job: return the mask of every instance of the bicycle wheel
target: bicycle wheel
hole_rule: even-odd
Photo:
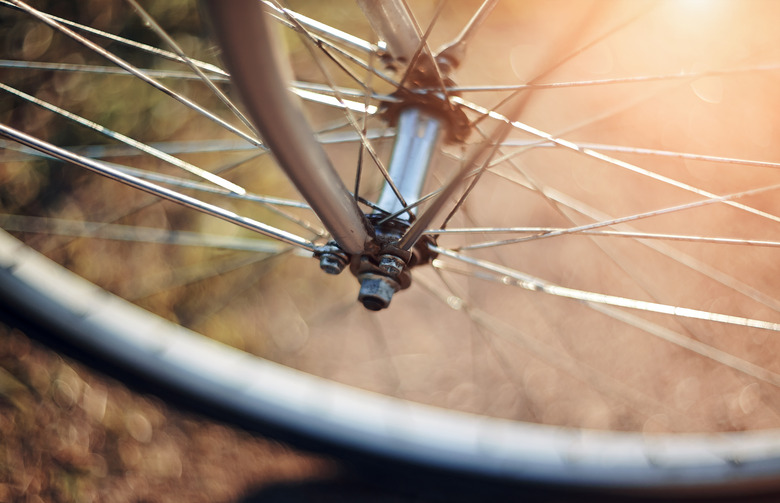
[[[112,41],[107,49],[73,52],[85,44],[46,15],[5,9],[14,26],[7,45],[32,62],[5,61],[3,121],[29,133],[3,132],[51,155],[147,181],[131,189],[7,143],[4,158],[3,226],[65,266],[101,286],[96,292],[4,237],[2,251],[6,310],[30,320],[244,425],[264,423],[316,441],[384,459],[498,479],[614,489],[720,490],[772,487],[779,469],[776,390],[777,286],[773,284],[775,147],[771,143],[775,41],[770,2],[614,2],[565,5],[553,2],[498,5],[468,41],[468,51],[451,78],[416,85],[404,80],[405,63],[427,56],[427,48],[386,70],[388,55],[367,27],[355,28],[355,10],[289,3],[307,17],[275,11],[287,35],[296,92],[312,104],[307,116],[347,187],[352,187],[364,212],[385,215],[375,207],[385,181],[380,172],[393,146],[399,107],[428,92],[459,114],[431,164],[422,198],[457,172],[466,176],[428,232],[430,255],[411,270],[411,286],[395,294],[390,308],[374,314],[356,303],[357,281],[347,272],[331,278],[307,255],[330,238],[265,153],[250,125],[225,125],[226,105],[175,61]],[[413,6],[428,48],[452,41],[479,5]],[[158,12],[191,57],[208,58],[209,43],[196,40],[196,14],[173,3]],[[84,8],[77,15],[145,42],[160,36],[125,11]],[[223,226],[192,211],[148,195],[150,182],[176,187],[173,198],[231,221]],[[189,61],[183,67],[200,66],[221,87],[225,74],[212,64]],[[174,323],[165,323],[103,293],[111,291]],[[111,129],[109,145],[101,145],[89,120]],[[363,39],[353,39],[308,21],[315,17]],[[108,57],[136,76],[119,75],[102,62]],[[219,116],[204,116],[196,102],[218,107]],[[515,103],[523,103],[516,121],[506,119]],[[503,138],[492,134],[509,122],[512,130]],[[430,116],[446,114],[415,101]],[[247,228],[278,239],[258,239]],[[203,339],[176,324],[207,334]],[[65,106],[80,118],[64,117]]]

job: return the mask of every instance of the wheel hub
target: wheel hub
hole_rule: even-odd
[[[320,261],[320,267],[328,274],[338,274],[344,270],[348,264],[353,275],[358,278],[361,285],[358,299],[368,310],[377,311],[388,307],[395,292],[408,288],[412,281],[410,268],[429,263],[436,255],[429,246],[436,243],[431,236],[424,236],[415,245],[411,251],[403,250],[396,245],[410,225],[407,221],[397,218],[387,219],[383,213],[365,215],[367,219],[372,225],[374,233],[375,252],[351,256],[345,252],[333,241],[319,248],[315,254]]]

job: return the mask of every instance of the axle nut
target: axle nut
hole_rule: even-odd
[[[388,307],[392,298],[394,293],[400,288],[398,284],[394,279],[378,274],[365,274],[360,276],[361,286],[358,299],[368,310],[377,311]]]

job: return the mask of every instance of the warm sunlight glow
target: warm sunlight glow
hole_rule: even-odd
[[[691,16],[698,18],[699,22],[706,22],[711,20],[718,16],[722,15],[730,4],[723,0],[678,0],[669,3],[670,10],[676,11],[676,14],[687,18]]]

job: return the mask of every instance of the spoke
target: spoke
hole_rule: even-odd
[[[608,306],[596,304],[590,304],[591,308],[601,312],[615,319],[639,328],[652,335],[705,357],[731,368],[756,379],[780,387],[780,375],[758,365],[752,363],[709,345],[649,321],[625,311]]]
[[[5,68],[35,70],[56,71],[111,75],[117,75],[130,76],[126,70],[112,66],[107,66],[83,64],[42,62],[34,61],[4,60],[0,60],[0,68]],[[163,70],[144,68],[139,70],[150,77],[159,78],[169,78],[183,80],[200,80],[199,76],[186,71],[174,70]],[[213,82],[229,82],[227,75],[217,74],[213,74],[208,78]]]
[[[494,111],[486,109],[454,95],[453,100],[466,107],[516,128],[553,143],[558,146],[586,156],[655,180],[704,197],[713,200],[728,196],[718,196],[712,193],[695,187],[666,176],[659,174],[580,145],[576,143],[558,137],[516,120],[510,120],[505,116]],[[740,203],[724,199],[724,203],[747,212],[780,223],[780,217],[762,211]]]
[[[158,81],[147,75],[137,68],[126,61],[71,30],[56,20],[51,16],[35,9],[20,0],[10,0],[13,4],[52,27],[56,30],[68,36],[132,74],[148,84],[216,123],[254,145],[261,146],[262,142],[257,138],[244,132],[220,118],[183,96],[170,89]]]
[[[25,100],[109,137],[189,172],[237,194],[242,195],[246,193],[245,189],[225,179],[148,145],[122,134],[109,129],[101,125],[42,100],[4,84],[0,83],[0,89],[12,94]]]
[[[477,169],[477,177],[489,164],[490,160],[498,150],[499,146],[510,132],[512,122],[508,121],[499,125],[492,139],[483,141],[475,150],[469,159],[463,162],[459,170],[444,184],[436,198],[419,218],[414,222],[401,239],[398,244],[401,249],[410,250],[425,231],[430,226],[434,219],[461,184],[484,156],[482,167]],[[516,100],[510,115],[514,117],[518,116],[526,100]],[[468,190],[465,195],[461,198],[456,206],[456,211],[464,197],[468,194]]]
[[[121,44],[126,45],[163,58],[180,62],[184,62],[179,56],[174,53],[160,49],[156,47],[141,43],[99,30],[89,26],[77,23],[67,19],[47,14],[47,17],[57,22],[74,28]],[[227,73],[222,69],[212,64],[196,60],[192,60],[199,68],[227,78]],[[0,0],[0,4],[15,8],[22,10],[28,10],[22,7],[14,0]]]
[[[296,81],[292,81],[292,88],[302,91],[306,90],[315,93],[331,96],[337,92],[343,97],[347,96],[362,99],[364,104],[368,98],[379,101],[386,102],[401,102],[402,100],[395,96],[387,94],[380,94],[371,89],[367,83],[365,89],[358,89],[341,86],[332,87],[324,84],[310,82]],[[369,58],[368,67],[366,71],[368,78],[372,78],[377,74],[373,71],[372,58]],[[326,102],[325,98],[318,98],[312,100]],[[363,109],[356,111],[363,111],[364,108],[372,109],[364,105]]]
[[[449,97],[441,70],[428,45],[428,39],[439,18],[442,11],[448,0],[440,0],[437,4],[436,9],[426,31],[422,35],[415,51],[410,61],[399,85],[399,88],[403,88],[410,75],[417,67],[417,62],[424,52],[426,59],[426,66],[430,67],[436,77],[438,88],[443,94],[445,100],[451,109],[455,106],[450,102]],[[406,3],[406,0],[402,0],[407,10],[410,14],[410,18],[417,32],[420,33],[420,28],[415,17],[411,15],[411,11]]]
[[[656,337],[729,367],[749,376],[776,386],[780,386],[780,375],[769,370],[685,335],[654,323],[625,311],[601,304],[588,302],[589,307],[605,315],[644,331]],[[462,274],[484,280],[506,284],[501,275],[497,275],[484,271],[459,270],[443,263],[436,263],[437,269]]]
[[[360,112],[366,112],[373,115],[377,112],[378,106],[367,104],[367,98],[385,102],[398,102],[398,98],[390,95],[373,93],[346,87],[336,87],[336,91],[332,88],[321,84],[298,81],[291,81],[291,90],[303,99],[340,108],[346,108]],[[131,76],[125,69],[105,66],[78,64],[18,61],[14,60],[0,60],[0,68],[8,68],[38,70],[75,72],[101,74]],[[161,70],[144,68],[138,70],[150,77],[159,78],[168,78],[180,80],[194,80],[203,81],[201,76],[189,72],[170,70]],[[333,97],[334,92],[338,92],[343,96],[364,98],[364,103],[344,99],[342,103]],[[225,75],[206,76],[209,82],[229,82],[229,77]],[[372,76],[376,72],[371,72]]]
[[[455,295],[442,295],[437,293],[433,285],[426,281],[423,286],[434,294],[453,309],[465,311],[472,322],[495,336],[507,341],[522,348],[544,363],[564,372],[608,397],[628,404],[648,417],[662,411],[681,418],[674,420],[677,425],[685,423],[681,413],[631,387],[576,358],[565,352],[529,335],[520,328],[508,325],[495,317]],[[436,265],[437,269],[450,270],[450,268]]]
[[[562,130],[554,134],[558,137],[574,133],[603,120],[614,117],[616,114],[624,112],[654,97],[658,94],[659,90],[654,89],[649,92],[643,93],[635,93],[628,99],[621,101],[619,105],[608,109],[606,108],[599,113],[589,115],[586,119],[579,123],[571,125]],[[523,140],[513,139],[508,139],[504,141],[502,146],[508,146],[521,147],[513,152],[507,153],[495,160],[492,164],[496,165],[507,160],[516,170],[524,172],[524,176],[529,177],[528,174],[512,161],[512,158],[517,156],[531,149],[542,147],[548,148],[550,147],[557,148],[556,144],[545,140],[536,138]],[[484,135],[478,125],[477,131]],[[582,145],[587,146],[583,141],[583,143],[577,142]]]
[[[171,289],[184,287],[231,273],[240,269],[270,262],[285,256],[301,249],[286,246],[269,254],[252,253],[247,255],[243,253],[212,259],[206,268],[201,264],[179,267],[173,270],[171,275],[164,278],[165,284],[142,283],[136,286],[134,291],[127,294],[128,300],[135,302]],[[246,284],[258,284],[249,276],[244,276]],[[189,323],[194,323],[191,319]]]
[[[443,192],[448,185],[442,185],[423,196],[415,202],[410,204],[405,208],[394,213],[390,213],[378,222],[380,224],[393,219],[408,211],[417,207],[423,203],[437,196]],[[483,169],[482,165],[480,167],[467,171],[463,179],[465,180],[469,178],[477,176]],[[463,165],[466,165],[466,158],[452,157]],[[423,231],[424,234],[431,234],[427,231]],[[380,212],[386,212],[377,207]]]
[[[601,79],[543,83],[533,82],[526,84],[473,86],[453,86],[446,89],[451,92],[490,92],[511,91],[532,90],[585,87],[618,84],[644,83],[656,81],[692,80],[709,77],[734,75],[761,72],[775,72],[780,70],[780,64],[767,64],[748,67],[723,70],[714,70],[691,72],[681,72],[669,74],[662,74]],[[432,88],[426,90],[436,90]]]
[[[115,168],[138,178],[166,184],[167,185],[210,193],[241,200],[255,202],[273,206],[279,206],[306,209],[311,209],[306,203],[299,201],[262,195],[251,193],[247,193],[240,195],[216,188],[200,183],[166,175],[121,165],[111,163],[110,165]]]
[[[136,0],[126,0],[138,13],[147,25],[171,47],[174,51],[184,62],[200,79],[222,102],[237,117],[244,123],[255,136],[260,136],[254,125],[249,120],[232,102],[195,63],[194,61],[187,56],[181,48],[155,20],[138,4]]]
[[[780,241],[774,241],[716,237],[670,234],[621,231],[585,230],[577,233],[581,235],[628,238],[635,239],[654,239],[668,241],[686,241],[703,243],[740,245],[751,246],[780,247]],[[446,234],[466,234],[470,233],[485,234],[497,233],[520,234],[541,234],[566,231],[566,228],[541,227],[509,227],[505,228],[491,227],[477,227],[473,228],[463,228],[429,229],[425,234],[437,235]],[[499,246],[510,242],[493,241],[453,248],[457,251],[465,251],[471,249],[485,248],[491,246]]]
[[[341,109],[348,113],[349,110],[372,115],[377,112],[378,106],[368,104],[367,102],[360,102],[344,99],[343,97],[331,96],[321,93],[317,93],[303,89],[292,87],[292,92],[305,100],[327,105]],[[360,138],[366,138],[362,134]]]
[[[474,331],[478,337],[474,338],[482,344],[488,351],[491,358],[497,365],[506,380],[512,383],[517,390],[523,389],[523,381],[521,373],[524,369],[517,365],[512,355],[508,354],[498,345],[493,333],[480,324],[474,322],[472,315],[472,307],[461,299],[466,297],[453,283],[446,278],[441,269],[433,268],[440,283],[436,284],[431,280],[421,275],[414,279],[416,283],[453,310],[464,312],[474,324]],[[540,422],[539,416],[530,404],[524,403],[524,409],[534,422]]]
[[[451,219],[455,216],[462,206],[467,198],[480,180],[483,174],[487,171],[490,166],[493,156],[498,153],[498,145],[495,145],[490,155],[476,171],[475,175],[472,177],[471,181],[459,198],[454,206],[443,220],[441,227],[445,228]],[[486,136],[483,141],[491,141]]]
[[[272,15],[276,21],[313,40],[316,45],[324,50],[334,51],[342,57],[377,76],[396,89],[399,83],[383,72],[339,46],[332,43],[329,38],[344,43],[348,46],[355,48],[372,56],[384,56],[384,49],[361,39],[354,37],[329,26],[316,22],[289,9],[282,7],[274,0],[264,0],[264,4],[270,7],[273,11]],[[338,36],[320,36],[323,32],[322,28],[327,29],[339,34]],[[328,52],[328,57],[340,66],[344,66],[333,53]]]
[[[357,37],[310,18],[280,6],[275,1],[267,0],[262,1],[270,10],[272,15],[279,21],[294,29],[299,26],[303,26],[312,34],[325,37],[331,40],[339,42],[353,49],[358,49],[371,55],[379,53],[382,50],[377,46]],[[290,22],[290,17],[296,22]]]
[[[324,54],[332,60],[333,59],[330,54],[321,44],[317,44],[316,38],[311,34],[287,12],[287,10],[277,5],[278,9],[289,16],[288,20],[297,26],[298,30],[302,35],[304,39],[306,48],[309,50],[318,68],[330,87],[334,91],[334,96],[343,109],[345,116],[354,130],[359,135],[366,150],[394,193],[403,207],[408,206],[401,193],[393,181],[383,163],[377,154],[370,141],[364,136],[356,118],[352,114],[351,110],[346,104],[344,99],[339,92],[334,80],[324,65],[311,45],[312,43]],[[355,78],[356,82],[361,80]],[[371,92],[367,88],[366,92]],[[344,70],[342,66],[339,67]]]
[[[43,217],[33,217],[21,215],[0,214],[0,227],[8,231],[36,233],[74,237],[175,245],[223,249],[264,253],[277,253],[289,247],[277,241],[206,234],[199,232],[177,231],[167,229],[62,219]]]
[[[172,176],[109,162],[102,163],[117,170],[141,179],[162,183],[171,186],[215,194],[232,198],[275,206],[282,206],[305,209],[311,209],[305,202],[250,193],[241,194],[194,181]],[[57,158],[32,148],[27,148],[32,156],[53,159]],[[96,158],[83,153],[74,148],[65,148],[64,150],[92,159]],[[2,148],[11,148],[3,142]]]
[[[637,147],[585,142],[576,142],[581,147],[601,151],[616,152],[639,155],[665,157],[686,160],[692,160],[716,163],[772,168],[780,168],[780,162],[763,161],[740,158],[699,154],[675,151]],[[501,144],[505,147],[517,147],[522,150],[509,153],[495,160],[491,165],[497,165],[522,153],[531,148],[558,148],[557,144],[543,140],[530,140],[508,139]]]
[[[365,148],[362,142],[358,147],[358,156],[356,162],[354,190],[353,193],[356,200],[359,198],[361,178],[362,177],[363,159]],[[364,112],[362,118],[362,129],[360,135],[362,137],[366,137],[368,130],[368,120],[370,112],[369,109],[369,100],[372,93],[365,93],[364,106]],[[367,72],[366,77],[366,89],[371,89],[372,72]],[[369,59],[369,65],[373,67],[374,58],[373,53]],[[375,106],[374,113],[376,110]]]
[[[253,158],[266,153],[266,150],[254,147],[241,140],[193,140],[187,141],[152,142],[145,144],[156,150],[169,154],[195,154],[213,152],[237,152],[250,151]],[[95,159],[118,157],[129,157],[146,155],[146,153],[125,145],[81,145],[77,146],[68,146],[64,148],[80,155]],[[0,155],[0,162],[14,162],[28,160],[32,157],[39,157],[44,155],[37,151],[5,140],[0,140],[0,149],[4,150]],[[342,139],[335,139],[334,142],[351,141]]]
[[[83,157],[4,125],[0,123],[0,134],[62,160],[82,167],[106,177],[123,183],[132,187],[204,213],[292,245],[313,251],[314,247],[313,243],[301,237],[240,215],[135,177],[122,172],[104,163]]]
[[[722,271],[699,259],[671,247],[662,241],[658,240],[638,240],[637,242],[654,251],[677,262],[682,265],[753,300],[766,306],[773,310],[780,312],[780,301],[737,278]],[[593,220],[604,221],[612,218],[612,217],[582,202],[554,189],[545,188],[545,197],[554,203],[585,216]],[[513,176],[491,172],[507,181],[532,190],[531,184],[524,180],[520,180]],[[631,232],[636,232],[634,228],[627,224],[620,226]]]
[[[456,68],[463,59],[469,42],[474,35],[490,14],[498,3],[498,0],[484,0],[477,11],[457,37],[439,51],[435,59],[439,60],[442,59],[450,66]]]
[[[265,148],[259,149],[241,140],[192,140],[190,141],[176,141],[147,143],[150,147],[168,154],[186,154],[216,152],[232,152],[249,151],[253,153],[253,157],[268,152]],[[70,146],[65,148],[86,157],[93,158],[126,157],[144,154],[134,148],[121,145],[92,145],[88,146]],[[0,149],[4,150],[0,155],[0,162],[13,162],[27,160],[31,157],[39,157],[43,154],[36,151],[9,141],[0,140]],[[352,131],[346,132],[337,132],[327,131],[316,134],[319,142],[325,144],[334,144],[360,142],[360,136]],[[392,129],[384,128],[380,129],[369,129],[366,134],[367,138],[378,140],[390,139],[395,135]],[[336,129],[343,126],[339,125]]]
[[[574,51],[567,54],[548,67],[540,74],[535,77],[531,82],[536,82],[592,46],[604,39],[609,35],[629,25],[648,11],[641,11],[633,17],[614,27],[610,30]],[[446,227],[447,223],[453,218],[468,196],[476,186],[485,170],[489,167],[492,157],[498,152],[498,148],[508,135],[510,131],[506,130],[502,135],[483,167],[469,185],[445,219],[441,227]],[[512,99],[516,99],[514,110],[509,116],[513,117],[519,117],[519,113],[531,96],[528,92],[520,97],[521,91],[515,91],[503,100],[490,111],[495,112],[496,108],[509,103]],[[558,47],[552,54],[556,57],[564,52]],[[471,125],[478,129],[477,123],[487,116],[483,115]],[[598,9],[592,9],[589,14],[589,18],[595,17]],[[584,18],[580,25],[580,30],[589,23]],[[483,7],[491,9],[494,7],[483,4]],[[563,43],[564,39],[558,41],[559,45]],[[479,131],[486,140],[487,138],[483,133]],[[486,17],[489,12],[484,14]],[[451,100],[456,103],[459,101]]]
[[[674,158],[688,160],[693,160],[727,164],[733,164],[743,166],[751,166],[773,168],[780,168],[780,162],[761,161],[739,158],[688,153],[645,148],[610,145],[583,142],[579,144],[583,147],[595,150],[628,153],[632,154],[654,156]],[[539,146],[544,146],[544,143]]]
[[[559,40],[558,50],[551,53],[556,57],[562,54],[564,55],[547,67],[540,73],[530,80],[529,84],[535,84],[542,80],[554,71],[595,45],[607,39],[611,36],[626,28],[650,12],[656,6],[651,3],[645,9],[637,11],[634,15],[615,25],[610,29],[605,31],[585,44],[580,46],[574,50],[566,53],[561,49],[566,46],[562,45],[563,39]],[[589,10],[587,19],[583,18],[580,22],[578,31],[582,30],[589,25],[591,20],[595,19],[599,11],[605,5],[599,2],[596,7]],[[508,96],[499,101],[499,103],[490,109],[494,111],[509,101],[515,96],[526,90],[524,89],[516,89]],[[474,121],[475,124],[484,120],[487,116],[483,115]]]
[[[518,286],[526,290],[540,292],[559,297],[582,301],[589,303],[632,309],[642,311],[669,315],[682,318],[696,319],[738,326],[757,328],[780,333],[780,324],[766,321],[711,312],[671,305],[639,300],[576,289],[560,286],[521,272],[486,260],[473,258],[448,249],[432,246],[432,250],[440,254],[469,264],[476,267],[501,275],[501,282],[510,285]]]
[[[704,200],[646,212],[599,222],[568,228],[557,229],[520,238],[470,245],[460,249],[474,249],[537,240],[559,236],[579,233],[599,228],[678,212],[717,203],[727,203],[735,199],[759,194],[780,189],[780,184],[716,197]]]

